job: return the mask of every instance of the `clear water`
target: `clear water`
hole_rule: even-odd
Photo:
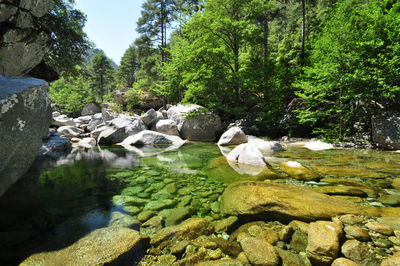
[[[146,148],[130,152],[116,147],[96,149],[74,149],[72,153],[62,157],[38,159],[26,175],[17,182],[0,200],[0,265],[15,265],[33,253],[55,250],[68,246],[92,230],[110,225],[116,213],[128,215],[137,220],[144,212],[184,219],[192,216],[209,217],[215,220],[223,216],[219,211],[218,199],[227,185],[238,180],[258,180],[271,179],[276,182],[307,186],[318,188],[333,185],[367,186],[373,190],[375,195],[359,198],[351,197],[347,198],[363,204],[387,205],[377,202],[377,197],[386,194],[400,197],[400,192],[391,187],[392,179],[400,176],[400,153],[369,150],[330,150],[316,152],[297,147],[288,147],[285,151],[266,156],[271,167],[264,169],[255,168],[233,169],[226,161],[217,145],[204,143],[192,143],[173,151],[166,151],[162,148]],[[303,165],[321,174],[323,178],[320,182],[305,182],[290,178],[279,170],[279,162],[290,161],[299,161]],[[170,210],[178,211],[171,215]],[[166,219],[167,223],[176,222]]]

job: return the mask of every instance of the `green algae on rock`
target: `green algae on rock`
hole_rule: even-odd
[[[142,254],[144,250],[147,246],[149,241],[147,237],[139,234],[139,232],[127,228],[115,227],[111,227],[96,230],[91,233],[70,246],[61,250],[50,252],[39,253],[31,256],[22,262],[20,266],[42,265],[40,266],[63,265],[102,265],[110,263],[119,264],[126,264],[133,263],[135,259],[135,256]]]
[[[375,216],[391,216],[400,214],[400,210],[393,208],[378,208],[361,206],[347,201],[336,199],[332,197],[305,187],[292,186],[256,181],[252,182],[240,182],[232,184],[226,189],[222,196],[221,203],[221,208],[224,213],[232,215],[253,215],[269,219],[274,218],[280,220],[291,220],[296,219],[304,221],[311,221],[321,219],[328,219],[335,216],[343,214],[357,214]]]

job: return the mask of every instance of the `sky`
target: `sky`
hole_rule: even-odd
[[[104,50],[107,56],[112,59],[118,65],[123,54],[129,46],[137,38],[136,23],[140,15],[141,7],[144,0],[76,0],[76,8],[81,10],[86,14],[87,18],[86,24],[84,29],[91,41],[94,42],[97,48]]]

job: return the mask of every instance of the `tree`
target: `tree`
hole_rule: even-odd
[[[92,45],[89,41],[86,34],[83,30],[86,20],[86,16],[81,11],[74,8],[74,0],[53,0],[54,4],[48,13],[40,19],[40,25],[49,32],[51,38],[50,43],[50,50],[45,54],[44,62],[59,73],[65,71],[70,72],[76,70],[75,65],[81,64],[87,51]]]
[[[49,90],[49,95],[53,103],[57,104],[57,107],[61,109],[63,113],[69,114],[75,116],[79,116],[83,107],[86,103],[93,102],[95,99],[93,95],[89,79],[88,81],[89,74],[87,69],[77,66],[74,72],[79,74],[70,75],[65,73],[60,79],[51,83]]]
[[[147,0],[142,6],[141,16],[138,21],[137,25],[139,25],[137,29],[139,33],[147,36],[151,40],[153,44],[157,44],[160,51],[162,63],[166,61],[165,49],[167,42],[167,31],[171,24],[174,19],[175,8],[175,4],[174,0]]]
[[[370,128],[370,117],[383,105],[387,110],[398,109],[398,102],[400,98],[400,87],[398,70],[400,66],[400,59],[398,55],[400,50],[400,2],[391,0],[373,1],[345,0],[338,3],[335,10],[323,29],[321,34],[314,44],[311,56],[311,66],[305,68],[305,73],[295,86],[301,90],[297,93],[303,100],[307,107],[298,111],[302,123],[308,123],[315,128],[315,133],[319,133],[329,138],[342,139],[354,134],[354,123],[362,123],[366,128]]]
[[[105,94],[110,93],[113,85],[113,78],[114,70],[111,61],[105,54],[101,49],[93,56],[91,64],[89,68],[91,74],[93,93],[96,97],[102,101]]]
[[[135,75],[137,70],[139,66],[139,64],[137,56],[137,50],[135,46],[131,45],[125,52],[121,60],[119,68],[117,74],[119,83],[123,86],[128,88],[132,87],[132,86],[135,81]]]

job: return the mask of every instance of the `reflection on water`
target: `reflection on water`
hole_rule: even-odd
[[[138,215],[145,211],[155,211],[170,223],[178,222],[176,211],[182,219],[193,215],[220,219],[218,198],[228,184],[241,180],[261,180],[270,179],[277,182],[285,182],[314,187],[343,185],[362,186],[370,197],[360,202],[373,201],[382,194],[399,195],[399,192],[391,187],[391,180],[400,176],[400,153],[369,150],[340,150],[312,151],[296,147],[289,147],[285,151],[266,155],[269,167],[264,168],[238,165],[227,162],[224,156],[229,148],[222,150],[215,144],[201,143],[192,143],[179,147],[149,147],[124,149],[120,147],[96,148],[74,148],[69,154],[57,158],[45,157],[38,158],[27,174],[16,183],[0,200],[1,217],[0,222],[0,265],[14,265],[33,253],[58,249],[66,247],[94,229],[108,226],[115,221],[133,226]],[[279,164],[284,161],[296,161],[321,175],[322,179],[318,182],[293,181],[279,169]],[[325,188],[330,194],[335,192]]]

